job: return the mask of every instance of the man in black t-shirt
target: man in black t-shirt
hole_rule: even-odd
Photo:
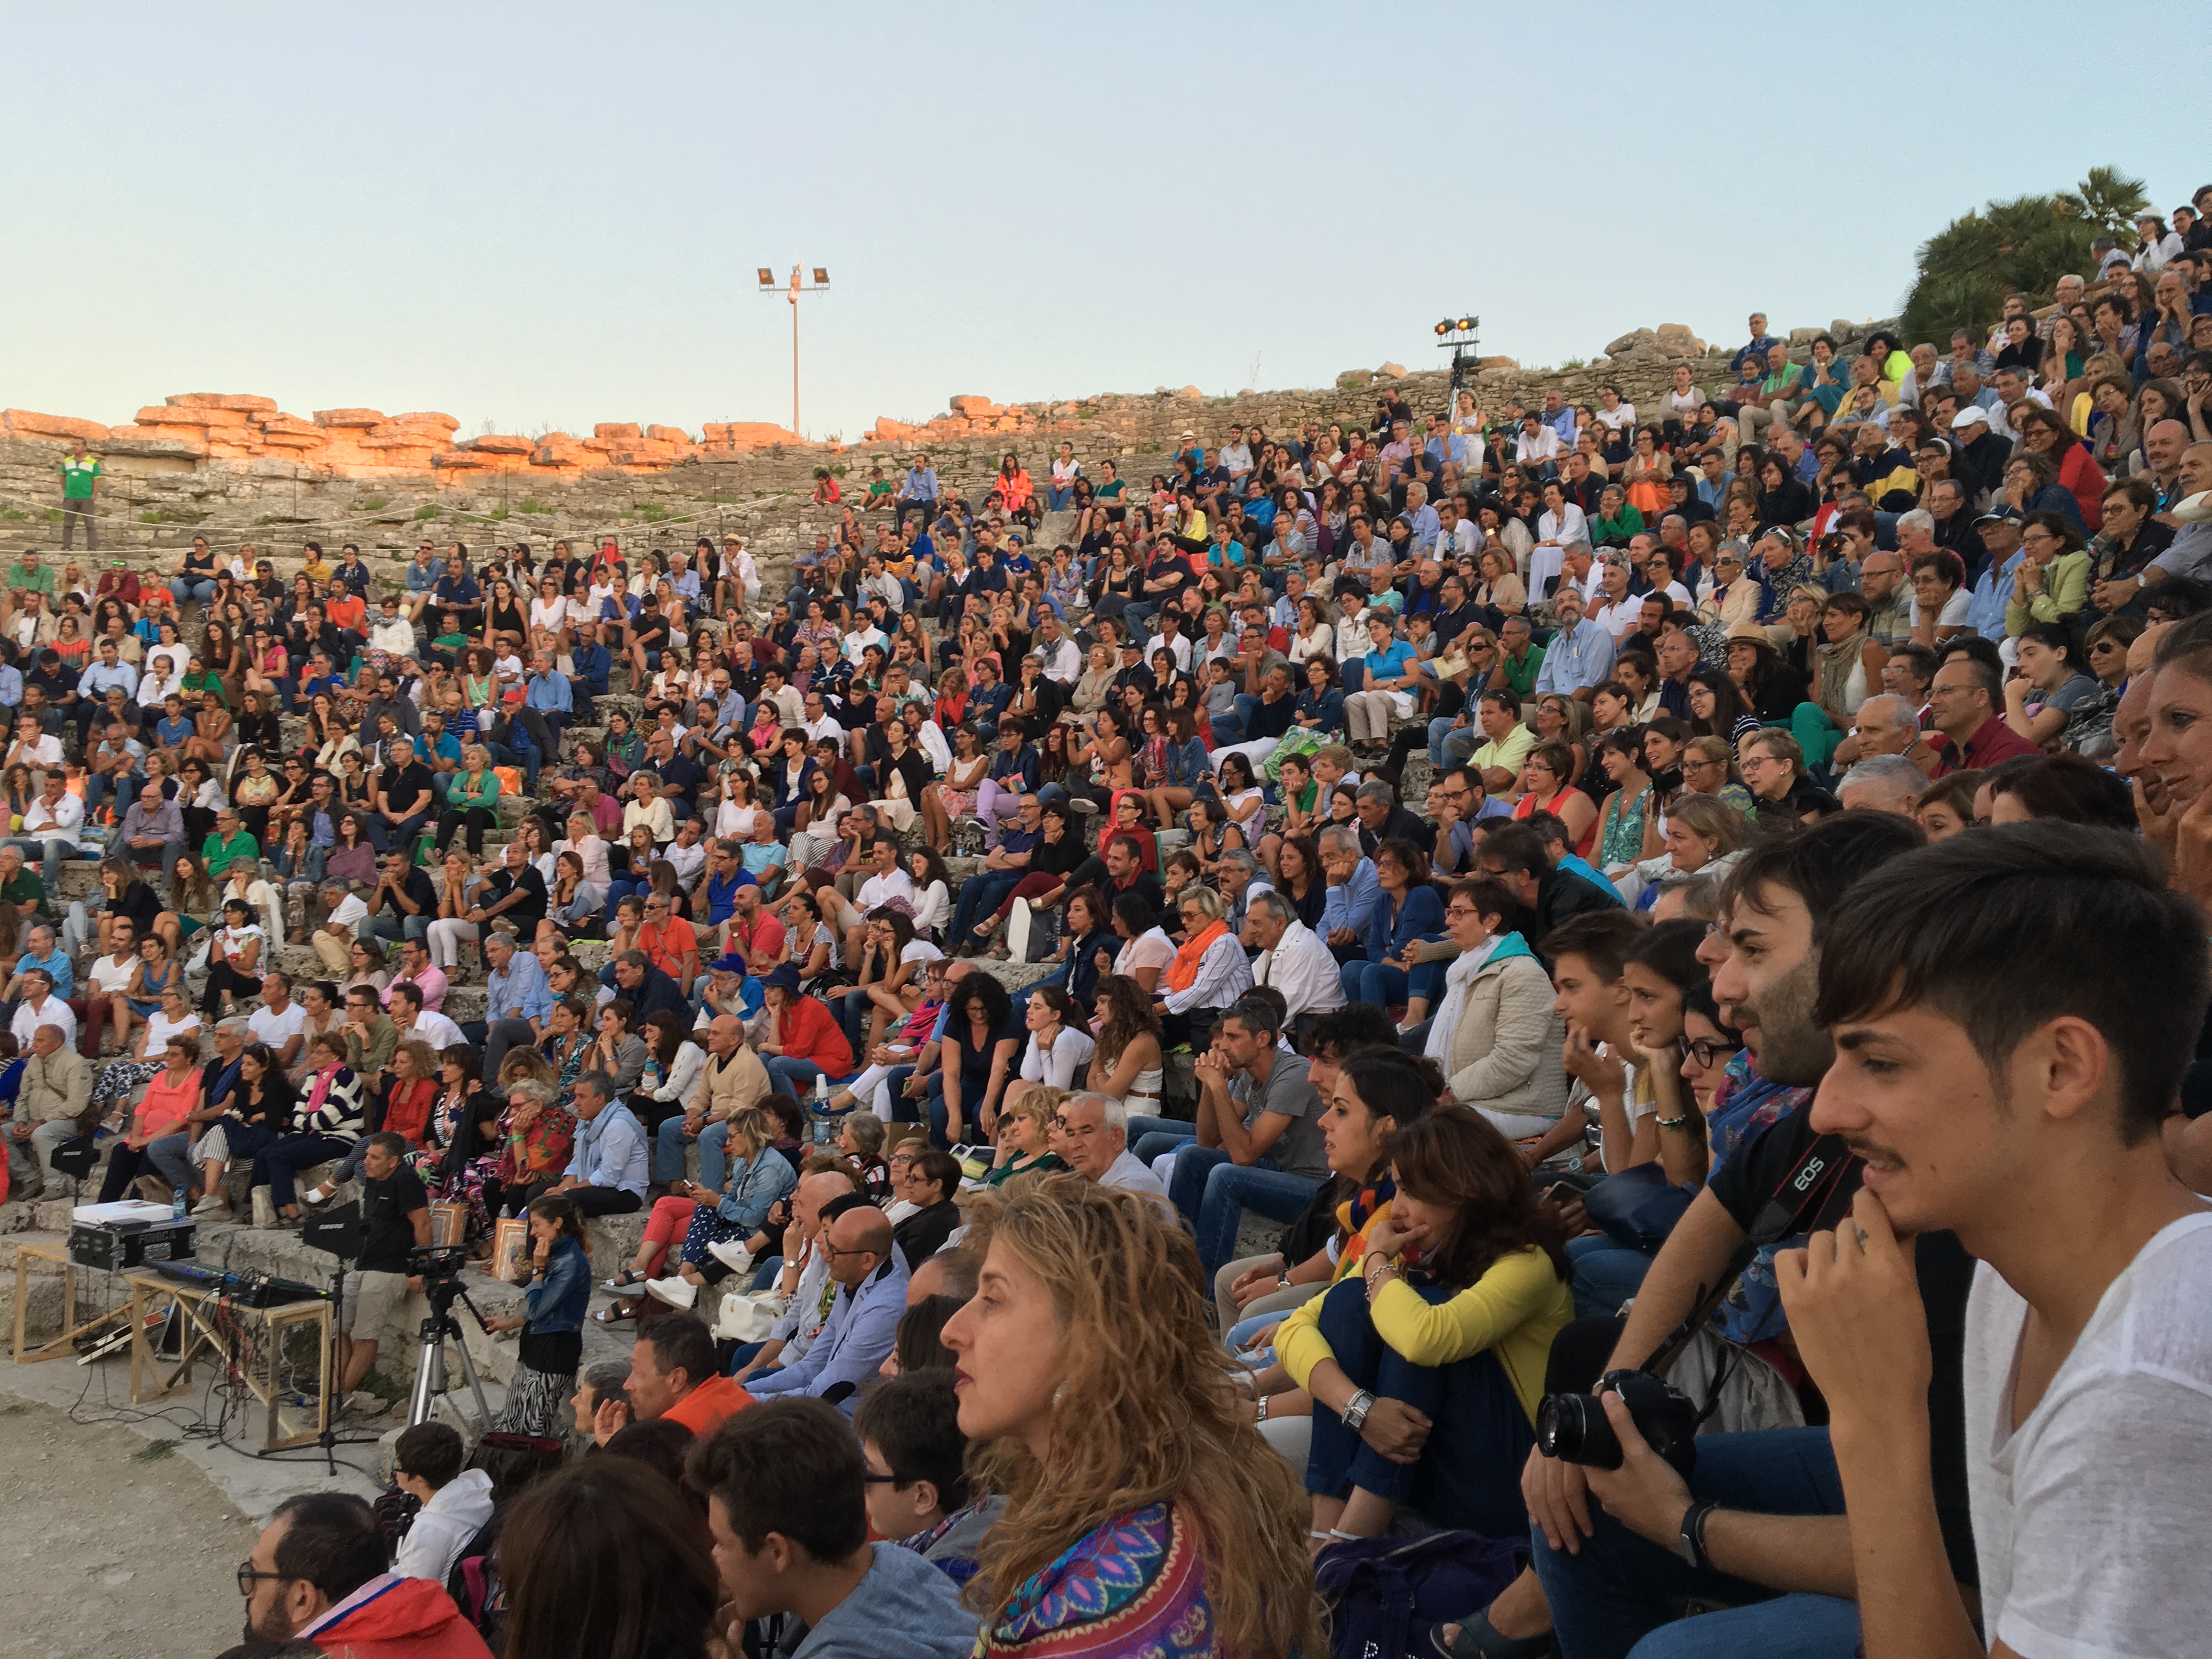
[[[403,737],[392,739],[388,761],[379,779],[375,805],[386,845],[396,850],[411,852],[415,837],[433,815],[435,805],[432,770],[416,758],[412,740]]]
[[[1504,1593],[1484,1615],[1498,1637],[1534,1638],[1550,1624],[1565,1653],[1624,1653],[1686,1599],[1759,1605],[1716,1617],[1707,1648],[1716,1653],[1772,1652],[1784,1646],[1850,1653],[1858,1638],[1851,1535],[1825,1428],[1701,1435],[1695,1468],[1686,1483],[1650,1450],[1609,1392],[1607,1410],[1628,1454],[1621,1468],[1607,1472],[1531,1454],[1522,1483],[1532,1518],[1533,1571]],[[1795,836],[1756,846],[1729,878],[1715,931],[1700,949],[1723,1016],[1744,1031],[1761,1081],[1815,1089],[1834,1059],[1829,1035],[1812,1018],[1818,930],[1861,877],[1923,842],[1917,826],[1889,814],[1844,814]],[[1830,1141],[1820,1169],[1805,1163],[1815,1148],[1808,1105],[1744,1135],[1669,1234],[1612,1343],[1607,1372],[1646,1364],[1729,1270],[1755,1226],[1778,1243],[1817,1222],[1792,1194],[1798,1177],[1821,1216],[1848,1207],[1859,1169],[1841,1141]],[[1951,1234],[1919,1239],[1918,1273],[1936,1364],[1930,1385],[1931,1464],[1938,1510],[1954,1576],[1970,1583],[1976,1571],[1966,1502],[1960,1364],[1971,1267]],[[1589,1352],[1584,1321],[1555,1346],[1548,1386],[1568,1390],[1589,1386],[1589,1369],[1570,1376],[1571,1349]],[[1771,1293],[1765,1256],[1753,1258],[1741,1294]]]
[[[428,871],[415,865],[406,852],[396,848],[381,857],[379,885],[368,902],[372,914],[359,931],[365,937],[375,937],[396,942],[427,937],[429,922],[437,916],[437,891]]]
[[[368,1137],[362,1165],[364,1242],[357,1263],[357,1275],[348,1287],[336,1352],[340,1377],[333,1394],[358,1408],[381,1409],[374,1396],[352,1397],[374,1362],[382,1341],[403,1342],[409,1333],[402,1316],[407,1297],[422,1288],[421,1279],[409,1274],[410,1252],[430,1243],[429,1200],[421,1179],[403,1162],[407,1142],[397,1133],[381,1133]]]

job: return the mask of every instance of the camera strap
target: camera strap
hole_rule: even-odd
[[[1662,1377],[1673,1361],[1707,1322],[1763,1248],[1837,1219],[1856,1190],[1861,1161],[1838,1136],[1817,1134],[1757,1212],[1745,1239],[1730,1255],[1711,1286],[1701,1288],[1692,1311],[1644,1366]],[[1711,1413],[1729,1367],[1724,1366],[1716,1374],[1713,1394],[1699,1419]]]

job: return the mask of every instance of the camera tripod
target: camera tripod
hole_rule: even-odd
[[[434,1398],[449,1392],[445,1358],[445,1344],[449,1338],[458,1349],[462,1370],[473,1396],[480,1425],[488,1429],[492,1419],[459,1322],[452,1310],[456,1300],[467,1309],[480,1328],[489,1333],[482,1315],[457,1279],[435,1278],[426,1281],[425,1290],[432,1311],[421,1323],[419,1360],[410,1397],[409,1426],[414,1426],[429,1419]]]

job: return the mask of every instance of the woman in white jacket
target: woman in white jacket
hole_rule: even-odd
[[[1452,889],[1444,913],[1450,937],[1462,953],[1447,969],[1445,995],[1431,1025],[1424,1051],[1440,1063],[1447,1080],[1448,1097],[1478,1110],[1510,1139],[1525,1139],[1553,1130],[1565,1109],[1570,1086],[1560,1059],[1565,1034],[1549,977],[1519,933],[1502,930],[1510,899],[1499,882],[1482,876],[1462,881]]]

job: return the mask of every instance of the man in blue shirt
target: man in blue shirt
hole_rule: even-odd
[[[571,681],[555,671],[550,655],[539,650],[532,658],[532,673],[527,683],[524,706],[538,713],[555,745],[550,754],[557,756],[561,731],[574,708]]]
[[[486,1074],[495,1078],[507,1048],[516,1044],[535,1046],[543,1037],[554,1000],[543,968],[533,951],[517,951],[513,935],[492,931],[483,946],[492,968],[487,978],[485,1019],[463,1027],[465,1036],[483,1046]]]
[[[582,725],[596,724],[592,698],[608,695],[612,661],[611,652],[600,642],[598,623],[586,622],[580,625],[579,641],[571,653],[576,677],[570,679],[573,710]]]
[[[894,1243],[892,1225],[883,1212],[866,1204],[849,1208],[830,1222],[826,1233],[830,1278],[838,1285],[829,1317],[804,1356],[793,1364],[749,1377],[744,1386],[758,1400],[785,1395],[819,1397],[838,1385],[848,1385],[837,1409],[850,1416],[855,1408],[858,1386],[872,1379],[891,1351],[906,1304],[909,1272]]]
[[[1556,691],[1587,702],[1596,687],[1608,678],[1614,661],[1614,640],[1607,629],[1583,620],[1583,605],[1579,591],[1564,582],[1553,601],[1559,627],[1548,644],[1534,688],[1536,696]]]
[[[1767,319],[1764,313],[1751,313],[1748,321],[1751,337],[1748,343],[1738,350],[1729,360],[1731,370],[1740,374],[1747,362],[1757,363],[1764,370],[1768,353],[1774,345],[1783,343],[1766,332]]]
[[[441,805],[445,800],[453,780],[460,769],[462,746],[459,738],[447,728],[447,718],[443,709],[433,708],[422,713],[422,733],[416,746],[418,759],[431,771],[433,793]]]
[[[121,688],[127,695],[135,694],[140,676],[137,668],[120,660],[118,647],[112,639],[103,639],[99,643],[97,658],[79,678],[76,687],[78,699],[68,711],[77,725],[80,750],[89,743],[89,732],[95,718],[104,713],[106,691],[111,687]]]
[[[709,926],[718,928],[729,920],[736,907],[736,892],[750,879],[737,852],[727,841],[717,841],[708,858],[708,874],[704,886]]]
[[[1372,861],[1362,854],[1358,830],[1347,824],[1333,824],[1324,830],[1320,839],[1321,857],[1328,885],[1318,932],[1340,962],[1364,955],[1365,941],[1383,896]]]
[[[578,1121],[572,1158],[562,1180],[548,1190],[566,1194],[585,1217],[634,1212],[643,1207],[649,1176],[649,1152],[644,1131],[627,1105],[614,1097],[615,1081],[603,1071],[581,1072],[574,1082],[572,1100]]]
[[[465,631],[473,632],[483,623],[483,596],[481,588],[468,573],[463,560],[458,554],[448,560],[445,574],[435,583],[434,592],[438,607],[458,615]]]
[[[919,509],[925,531],[933,519],[939,492],[938,477],[926,454],[917,456],[904,479],[898,510],[902,524],[910,510]]]

